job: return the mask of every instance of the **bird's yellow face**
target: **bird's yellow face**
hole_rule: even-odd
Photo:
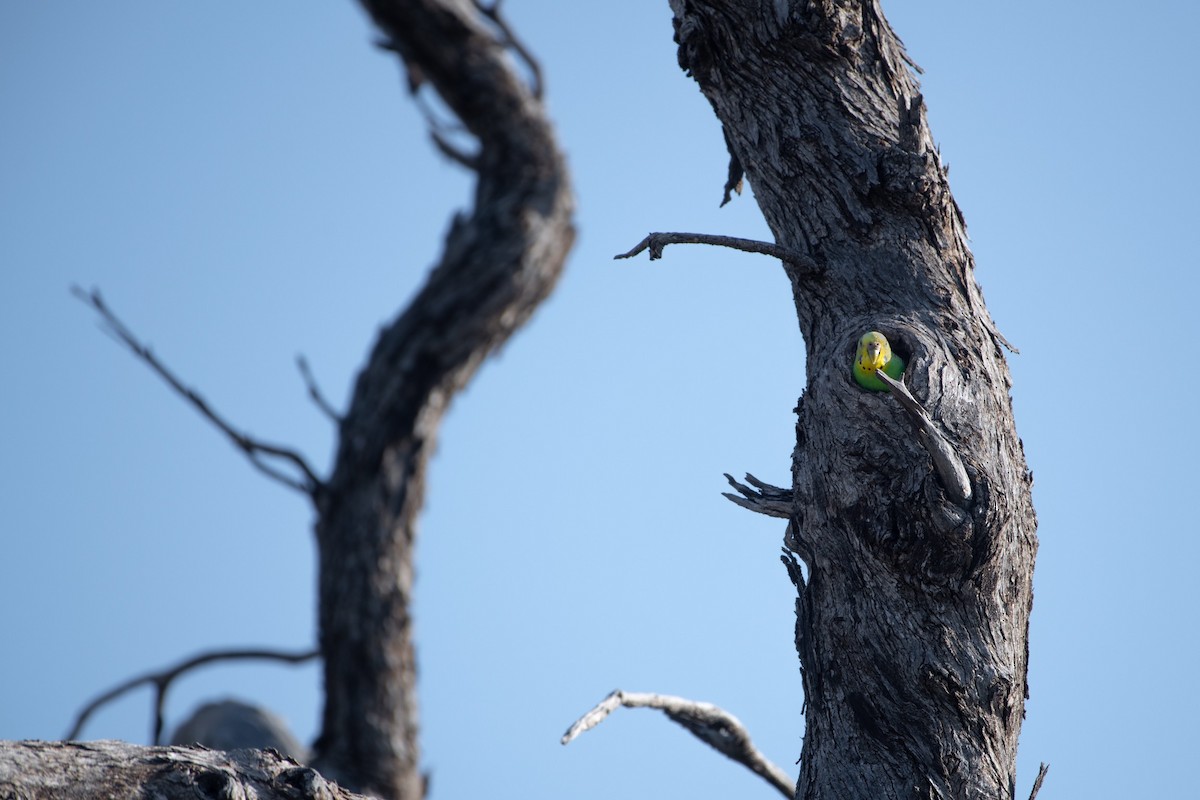
[[[858,360],[862,369],[868,372],[872,372],[882,369],[891,358],[891,348],[886,338],[878,332],[872,331],[864,335],[860,340],[858,352]]]

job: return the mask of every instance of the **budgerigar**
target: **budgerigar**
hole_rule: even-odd
[[[870,331],[862,336],[859,342],[852,370],[855,379],[863,388],[874,391],[887,391],[887,387],[876,375],[876,371],[881,369],[894,380],[899,380],[905,368],[904,362],[900,356],[893,353],[890,344],[884,335],[876,331]]]

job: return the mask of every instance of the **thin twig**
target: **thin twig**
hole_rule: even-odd
[[[501,43],[515,52],[528,68],[531,76],[530,89],[536,99],[541,100],[543,96],[544,86],[540,64],[532,54],[515,34],[500,12],[501,0],[496,0],[489,6],[478,0],[474,0],[475,7],[492,22],[503,37]]]
[[[342,418],[324,396],[316,382],[306,358],[302,354],[297,356],[297,365],[305,384],[309,396],[317,407],[332,421],[336,424],[340,424]]]
[[[380,49],[393,53],[398,57],[405,72],[406,82],[408,90],[428,126],[429,135],[436,149],[450,160],[471,171],[478,172],[480,168],[478,155],[471,154],[451,141],[451,135],[463,132],[464,128],[461,123],[440,120],[438,113],[420,90],[427,83],[427,79],[419,64],[406,58],[403,49],[395,39],[385,38],[376,41],[375,45]]]
[[[1038,773],[1032,788],[1029,800],[1035,800],[1042,786],[1045,777],[1049,769],[1049,764],[1041,762]]]
[[[723,496],[738,505],[749,510],[769,516],[786,519],[791,517],[793,501],[792,491],[761,482],[750,474],[745,475],[750,486],[743,485],[726,472],[725,477],[730,484],[739,494],[724,492]]]
[[[900,403],[917,429],[919,441],[929,454],[940,477],[947,494],[958,506],[966,506],[972,495],[969,475],[955,449],[934,424],[925,410],[902,382],[894,380],[881,369],[874,374],[887,386],[889,391]]]
[[[643,707],[661,710],[673,721],[683,726],[695,736],[724,755],[745,766],[768,782],[789,799],[794,795],[795,784],[785,771],[771,762],[754,746],[746,729],[735,717],[717,706],[674,696],[615,690],[571,726],[561,740],[564,745],[602,722],[612,711],[621,706],[632,708]]]
[[[430,125],[429,134],[435,146],[441,153],[452,161],[471,171],[478,172],[480,168],[480,163],[478,155],[468,153],[451,143],[449,139],[441,132],[441,123],[431,116],[427,115],[427,121]]]
[[[655,232],[650,234],[628,252],[614,256],[614,259],[631,258],[648,249],[651,261],[661,258],[664,247],[671,244],[703,244],[727,247],[747,252],[768,255],[779,259],[799,269],[807,277],[814,277],[824,272],[812,258],[775,244],[751,239],[718,235],[675,232]]]
[[[78,738],[91,715],[102,706],[131,690],[146,684],[152,684],[156,691],[154,708],[153,745],[161,744],[166,693],[173,680],[186,672],[214,661],[255,659],[260,660],[275,660],[295,664],[310,660],[320,655],[320,650],[309,650],[289,653],[280,651],[259,649],[236,649],[204,652],[165,670],[153,672],[131,679],[96,697],[82,709],[64,739],[73,740]]]
[[[75,285],[71,290],[78,299],[94,308],[101,316],[109,332],[125,345],[199,412],[229,438],[260,472],[287,486],[313,497],[323,485],[302,456],[293,450],[257,440],[238,430],[216,413],[196,391],[187,386],[153,354],[149,347],[143,344],[106,305],[97,289],[88,292]],[[272,466],[264,460],[264,456],[291,464],[304,476],[302,481]]]

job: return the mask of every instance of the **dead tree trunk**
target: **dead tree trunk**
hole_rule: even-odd
[[[339,421],[339,443],[332,476],[321,481],[297,453],[253,440],[219,417],[126,329],[95,293],[78,293],[98,310],[117,336],[226,435],[266,474],[312,497],[317,513],[320,648],[324,666],[325,703],[322,730],[309,763],[322,774],[266,751],[240,750],[227,754],[192,748],[145,748],[119,743],[0,743],[0,796],[93,798],[110,796],[115,785],[129,795],[182,796],[351,797],[350,790],[390,800],[418,800],[425,795],[419,763],[415,660],[410,615],[416,523],[424,495],[425,471],[444,411],[485,359],[525,323],[556,283],[574,239],[573,204],[567,169],[542,105],[539,68],[495,8],[466,0],[362,0],[386,38],[380,45],[402,57],[413,93],[428,82],[474,139],[475,153],[464,153],[432,130],[438,149],[478,175],[473,208],[454,217],[441,259],[411,305],[383,331],[357,381],[349,410]],[[528,83],[517,74],[508,52],[523,60],[530,76]],[[274,467],[273,457],[302,475],[298,479]]]
[[[909,61],[874,0],[764,3],[745,0],[672,0],[680,64],[695,78],[725,129],[734,183],[744,172],[779,245],[815,260],[819,270],[788,266],[807,355],[807,388],[799,404],[793,467],[793,514],[788,536],[790,572],[798,588],[796,641],[803,673],[806,732],[796,796],[805,800],[867,798],[1006,798],[1014,796],[1015,759],[1026,694],[1027,634],[1036,541],[1031,482],[1012,417],[1009,374],[997,332],[975,281],[962,218],[948,187]],[[950,490],[893,396],[861,390],[851,378],[850,366],[860,334],[881,330],[909,364],[904,380],[967,470],[969,498]]]
[[[516,45],[502,22],[468,2],[452,0],[367,0],[363,3],[407,68],[411,87],[428,81],[476,139],[478,152],[456,156],[479,175],[473,209],[454,219],[441,260],[410,307],[382,333],[358,379],[350,408],[342,422],[334,472],[317,498],[318,519],[320,636],[326,696],[322,730],[313,763],[322,773],[357,790],[396,800],[415,800],[424,794],[418,767],[416,680],[410,613],[416,521],[423,500],[425,471],[441,418],[452,396],[464,386],[485,358],[523,324],[556,283],[573,240],[572,199],[565,165],[536,91],[515,74],[504,51]]]

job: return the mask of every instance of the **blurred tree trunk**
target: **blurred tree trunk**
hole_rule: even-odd
[[[423,795],[419,764],[415,661],[410,613],[416,521],[423,502],[425,471],[442,417],[452,396],[466,385],[484,359],[510,337],[554,287],[573,241],[573,203],[566,167],[537,91],[516,75],[506,52],[513,44],[505,27],[465,0],[364,0],[363,4],[386,37],[384,46],[400,54],[413,89],[427,82],[474,137],[478,149],[461,157],[478,175],[473,208],[454,219],[441,258],[418,296],[397,320],[384,329],[358,379],[348,413],[342,421],[334,471],[318,498],[320,644],[324,660],[325,710],[313,763],[322,773],[357,790],[396,800],[415,800]]]
[[[0,796],[98,798],[116,794],[165,796],[351,797],[347,789],[391,800],[417,800],[425,795],[419,762],[416,670],[410,610],[416,525],[424,496],[425,473],[443,414],[483,361],[523,325],[556,284],[574,239],[573,201],[567,169],[540,97],[540,70],[493,7],[462,0],[362,0],[384,37],[381,46],[400,55],[412,93],[430,85],[471,138],[469,154],[431,130],[438,149],[478,175],[472,208],[453,217],[442,256],[411,305],[384,329],[357,380],[348,412],[339,421],[339,440],[333,474],[310,488],[317,512],[319,631],[325,690],[323,725],[310,762],[321,774],[265,751],[237,750],[229,754],[185,748],[146,748],[120,743],[0,743]],[[529,82],[517,74],[512,53],[526,64]],[[322,776],[338,781],[344,789],[328,785]]]
[[[922,99],[901,44],[873,0],[765,3],[748,0],[672,0],[680,65],[694,77],[724,127],[736,179],[743,168],[777,243],[817,261],[821,275],[788,267],[807,356],[807,387],[798,408],[789,563],[798,590],[796,639],[805,689],[805,738],[796,797],[808,800],[1013,797],[1017,742],[1026,696],[1027,640],[1036,540],[1031,483],[1012,416],[1009,371],[978,286],[963,224],[926,121]],[[883,332],[909,364],[903,380],[939,426],[968,470],[972,497],[956,501],[941,482],[914,431],[891,394],[862,391],[850,377],[857,339],[869,329]]]
[[[413,549],[428,463],[444,412],[485,359],[523,325],[555,286],[574,240],[573,201],[567,169],[541,101],[540,70],[494,7],[463,0],[361,0],[385,38],[379,44],[400,56],[412,94],[429,85],[471,138],[461,145],[447,140],[431,119],[437,148],[477,175],[473,207],[453,218],[442,255],[411,305],[384,329],[357,380],[348,412],[341,418],[334,470],[328,480],[296,485],[310,492],[317,511],[319,630],[325,693],[323,724],[309,763],[346,788],[391,800],[417,800],[425,795],[419,762],[416,668],[410,611],[413,583]],[[237,750],[233,759],[178,748],[145,748],[117,743],[0,743],[0,796],[109,797],[112,785],[131,795],[191,796],[246,791],[265,798],[350,796],[326,784],[318,773],[252,750]],[[528,71],[528,81],[516,72],[514,54]]]

